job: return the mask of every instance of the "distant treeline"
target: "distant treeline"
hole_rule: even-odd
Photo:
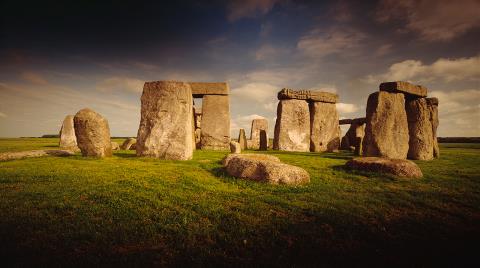
[[[439,143],[480,143],[480,137],[439,137],[437,138]]]

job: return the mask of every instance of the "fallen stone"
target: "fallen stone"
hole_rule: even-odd
[[[138,156],[156,157],[161,159],[180,160],[187,160],[192,158],[193,152],[193,136],[192,126],[193,110],[192,106],[193,102],[190,84],[182,82],[172,81],[145,82],[141,99],[141,120],[137,136],[136,151]]]
[[[120,147],[121,150],[130,150],[132,145],[136,143],[138,141],[134,138],[127,138],[122,144]]]
[[[310,149],[310,117],[308,104],[305,100],[292,99],[287,100],[281,100],[278,105],[277,110],[277,117],[275,126],[273,150],[292,151],[297,151],[308,152]]]
[[[247,149],[247,141],[245,131],[243,128],[239,130],[239,133],[238,142],[240,145],[241,150],[243,150]]]
[[[295,99],[311,101],[317,102],[336,103],[338,102],[338,95],[333,93],[319,91],[311,90],[295,90],[284,88],[279,92],[277,96],[279,100]]]
[[[204,95],[202,103],[202,118],[201,137],[200,144],[202,149],[221,150],[228,150],[230,141],[230,119],[229,96],[219,95]]]
[[[384,91],[394,93],[405,93],[413,96],[420,97],[426,97],[427,95],[427,88],[423,86],[419,85],[414,85],[410,83],[402,81],[397,81],[395,82],[385,82],[380,84],[380,91]]]
[[[112,141],[111,144],[112,150],[119,150],[120,148],[119,144],[116,142]]]
[[[241,152],[241,148],[239,143],[235,141],[231,141],[230,144],[230,152],[236,154],[242,153]]]
[[[439,124],[438,111],[438,105],[439,103],[437,98],[426,98],[428,107],[430,112],[430,121],[432,126],[433,142],[433,157],[435,158],[439,158],[440,154],[437,135],[437,129]]]
[[[242,154],[242,156],[246,156],[245,157],[257,160],[268,161],[276,162],[280,163],[281,162],[279,158],[275,156],[271,155],[263,154]],[[237,154],[229,154],[222,160],[222,164],[225,166],[227,166],[230,160],[237,156]]]
[[[420,169],[414,162],[408,160],[402,159],[391,159],[376,157],[359,157],[348,161],[345,166],[350,169],[371,172],[376,172],[380,173],[389,174],[401,177],[414,178],[419,178],[423,177],[422,171]]]
[[[76,151],[79,150],[77,146],[77,140],[75,135],[74,124],[74,116],[72,115],[67,115],[64,120],[60,131],[60,138],[59,147],[63,149],[67,149]]]
[[[429,160],[433,159],[433,129],[431,119],[430,109],[429,109],[425,98],[417,98],[415,99],[407,100],[405,107],[407,115],[409,132],[409,143],[408,158],[415,160]]]
[[[251,143],[251,147],[248,147],[248,149],[252,149],[255,150],[260,148],[260,132],[263,131],[268,132],[268,120],[266,119],[254,119],[252,120],[251,129],[251,133],[250,137]],[[267,138],[268,140],[268,136],[267,134]]]
[[[70,156],[74,155],[74,152],[70,150],[33,150],[29,151],[13,152],[8,152],[0,153],[0,161],[5,161],[21,159],[26,158],[30,158],[46,156],[54,156],[61,157]]]
[[[112,156],[112,150],[110,138],[110,131],[108,121],[103,116],[90,109],[86,108],[78,111],[74,118],[74,127],[78,146],[81,151],[83,156],[102,157],[108,157]]]
[[[399,93],[392,93],[381,91],[370,94],[367,104],[366,115],[367,120],[365,130],[365,136],[363,140],[363,151],[362,155],[367,156],[376,156],[397,159],[406,159],[408,151],[409,143],[408,123],[405,108],[405,99],[403,94]]]
[[[340,146],[340,132],[338,115],[336,105],[332,103],[313,102],[309,104],[310,116],[310,151],[315,152],[331,152],[338,151]]]
[[[310,182],[310,177],[307,171],[299,167],[285,164],[275,160],[273,161],[259,158],[256,154],[236,154],[235,156],[231,157],[225,166],[228,174],[235,177],[274,184],[288,184],[295,185],[304,184]]]

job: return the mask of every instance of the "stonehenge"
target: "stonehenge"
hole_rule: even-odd
[[[193,152],[193,105],[192,90],[190,84],[184,82],[170,81],[159,81],[155,82],[146,82],[144,86],[141,101],[141,120],[137,135],[136,152],[137,156],[143,156],[174,160],[187,160],[192,158]]]
[[[248,148],[249,149],[260,149],[260,144],[261,140],[260,138],[260,134],[263,130],[267,137],[266,136],[267,144],[268,147],[268,120],[263,118],[258,118],[260,119],[253,119],[252,122],[251,127],[250,144]]]
[[[312,152],[337,151],[340,145],[340,131],[338,119],[338,115],[335,104],[338,100],[338,96],[332,93],[306,90],[301,90],[297,91],[284,88],[278,94],[279,103],[277,109],[277,118],[275,126],[275,131],[273,148],[276,150]]]
[[[436,130],[438,126],[438,99],[434,98],[426,98],[428,89],[423,86],[411,84],[407,82],[398,81],[396,82],[387,82],[380,84],[378,92],[373,93],[369,96],[367,105],[365,135],[362,145],[363,156],[375,156],[396,159],[429,160],[439,156],[439,152],[436,134]]]
[[[78,146],[83,156],[102,157],[108,157],[112,156],[112,147],[110,139],[110,131],[108,121],[102,116],[91,109],[85,108],[76,113],[74,117],[74,128]]]
[[[60,136],[59,147],[63,149],[67,149],[76,151],[77,150],[78,150],[77,144],[77,140],[75,135],[74,124],[74,116],[72,115],[67,115],[63,121],[60,132]]]
[[[339,125],[350,124],[350,126],[348,130],[341,140],[341,150],[350,150],[350,146],[355,148],[356,155],[361,155],[362,150],[358,149],[362,144],[365,131],[365,126],[366,118],[357,118],[353,119],[343,119],[339,121]]]

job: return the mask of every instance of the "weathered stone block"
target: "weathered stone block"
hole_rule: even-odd
[[[268,148],[268,139],[267,132],[264,130],[260,130],[260,137],[259,146],[259,150],[266,151]]]
[[[60,148],[74,150],[74,151],[78,150],[74,127],[74,116],[72,115],[67,115],[64,120],[60,131],[60,139],[59,146]]]
[[[173,81],[159,81],[157,82],[145,83],[141,100],[141,119],[137,137],[136,152],[138,156],[144,156],[176,160],[187,160],[192,158],[193,150],[192,126],[193,110],[193,104],[191,88],[188,83]]]
[[[191,90],[192,88],[192,93],[194,98],[200,98],[204,96],[205,95],[228,95],[229,93],[229,87],[227,83],[219,82],[219,83],[197,82],[190,82]]]
[[[251,134],[250,138],[251,142],[251,147],[248,148],[250,149],[259,149],[260,147],[260,133],[262,130],[266,133],[268,133],[268,120],[266,119],[254,119],[252,120],[251,129]],[[267,136],[267,141],[268,139],[268,134]]]
[[[430,121],[432,126],[433,142],[433,157],[435,158],[439,158],[440,154],[437,135],[437,129],[439,124],[438,111],[438,105],[439,103],[437,98],[426,98],[428,107],[430,112]]]
[[[330,103],[334,103],[338,102],[338,95],[333,93],[319,91],[311,90],[295,90],[284,88],[279,92],[277,96],[279,100],[292,99],[297,99],[311,101],[325,102]]]
[[[312,102],[309,104],[310,116],[310,151],[315,152],[322,152],[327,151],[329,152],[338,151],[340,144],[339,121],[336,105],[332,103],[316,102]]]
[[[245,131],[244,129],[240,129],[239,132],[238,142],[240,145],[241,150],[243,150],[247,149],[247,141]]]
[[[78,111],[74,118],[74,128],[78,146],[81,151],[83,156],[104,157],[108,157],[112,156],[112,150],[110,138],[110,132],[108,122],[105,118],[91,109],[86,108]]]
[[[377,156],[398,159],[406,159],[409,145],[408,123],[405,108],[405,98],[403,94],[399,93],[392,93],[381,91],[370,94],[367,104],[366,115],[367,121],[365,129],[365,136],[363,142],[363,156]]]
[[[201,145],[201,149],[224,150],[228,150],[230,141],[230,116],[229,95],[204,95],[202,103],[202,112]]]
[[[417,99],[407,100],[405,106],[407,115],[409,132],[409,145],[408,158],[416,160],[429,160],[433,159],[433,135],[432,130],[433,130],[430,119],[431,118],[430,111],[427,105],[427,102],[425,98],[415,98]]]
[[[274,143],[273,147],[275,150],[292,151],[299,151],[308,152],[310,148],[310,119],[308,103],[304,100],[291,99],[289,100],[281,100],[278,105],[277,110],[277,117],[275,127]]]
[[[426,97],[427,95],[427,88],[423,86],[419,85],[414,85],[410,83],[402,81],[398,81],[394,82],[385,82],[380,84],[380,91],[384,91],[394,93],[404,93],[419,97]]]

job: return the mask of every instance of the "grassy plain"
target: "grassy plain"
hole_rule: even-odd
[[[191,161],[165,161],[135,157],[133,151],[116,151],[112,158],[102,159],[83,158],[79,155],[67,158],[47,157],[0,162],[0,251],[3,262],[9,265],[75,265],[113,265],[238,266],[295,266],[382,265],[404,266],[459,265],[475,261],[480,232],[480,144],[441,144],[441,158],[433,161],[417,161],[425,176],[417,180],[402,179],[383,175],[351,172],[343,168],[344,163],[353,156],[350,152],[330,153],[291,153],[274,151],[262,152],[278,156],[284,162],[305,168],[311,174],[311,184],[299,187],[275,186],[237,179],[229,176],[223,171],[220,161],[228,152],[196,151]],[[56,148],[59,139],[0,139],[0,152]]]

